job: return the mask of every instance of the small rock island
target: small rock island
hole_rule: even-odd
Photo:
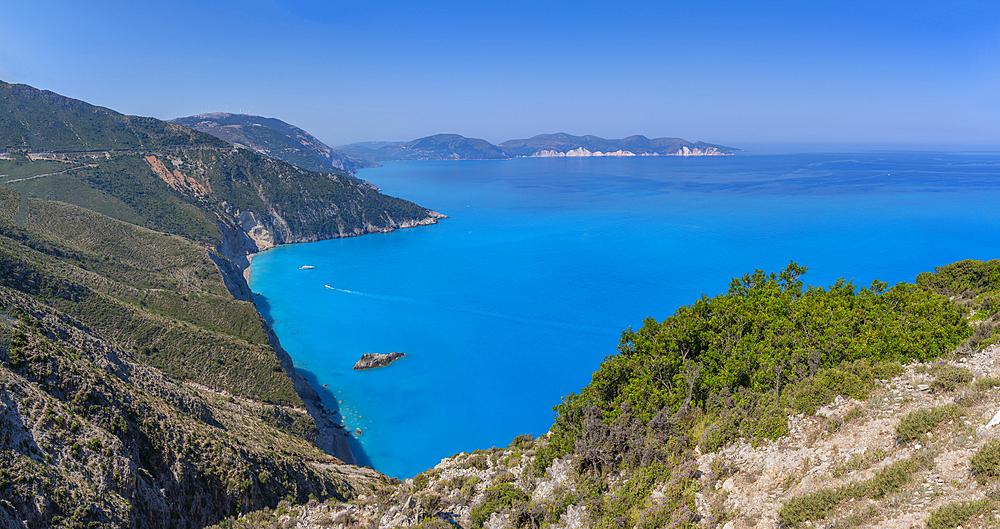
[[[388,354],[376,353],[366,353],[362,355],[353,368],[355,370],[363,370],[376,368],[385,366],[406,355],[403,353],[393,352]]]

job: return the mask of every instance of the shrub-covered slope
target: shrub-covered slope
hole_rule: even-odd
[[[385,484],[385,477],[342,464],[305,441],[259,419],[266,406],[254,401],[178,384],[158,371],[134,360],[129,352],[104,339],[91,328],[4,285],[0,293],[0,526],[86,528],[153,527],[202,527],[226,516],[274,505],[287,496],[304,502],[310,497],[350,498],[359,491],[370,491]]]
[[[0,188],[0,211],[10,216],[0,218],[0,282],[78,319],[100,335],[170,375],[273,404],[296,406],[302,403],[269,342],[264,322],[251,302],[234,299],[227,290],[219,270],[203,248],[178,236],[171,236],[131,225],[70,205],[32,199],[22,202],[17,193]],[[23,208],[24,226],[13,225],[13,217],[17,208]]]

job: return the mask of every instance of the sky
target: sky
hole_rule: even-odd
[[[976,150],[1000,150],[1000,2],[954,0],[949,2],[810,1],[508,2],[438,1],[411,2],[275,0],[71,1],[4,2],[0,19],[0,80],[27,84],[126,113],[168,119],[218,110],[274,117],[301,127],[331,146],[360,141],[413,139],[437,133],[455,133],[495,142],[557,132],[615,138],[636,134],[677,137],[752,149],[758,146],[842,146]]]

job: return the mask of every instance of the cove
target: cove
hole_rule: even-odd
[[[586,385],[604,357],[614,354],[622,329],[641,326],[644,317],[663,319],[700,296],[725,292],[731,279],[758,268],[777,272],[792,260],[809,267],[805,283],[825,286],[843,277],[865,287],[874,279],[897,283],[956,260],[1000,258],[996,204],[1000,203],[1000,154],[856,153],[677,158],[527,158],[504,161],[397,162],[358,173],[388,193],[451,216],[438,224],[383,234],[278,247],[254,257],[250,283],[285,349],[321,390],[329,405],[338,408],[360,461],[394,477],[409,478],[457,452],[507,445],[518,434],[544,435],[553,420],[552,405]],[[366,371],[351,369],[362,353],[406,353],[390,366]]]

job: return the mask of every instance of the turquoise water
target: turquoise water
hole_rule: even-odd
[[[724,293],[732,277],[757,269],[778,270],[792,260],[809,267],[805,282],[824,286],[843,276],[865,286],[875,278],[895,283],[955,260],[1000,258],[1000,155],[874,154],[743,155],[717,158],[525,159],[491,162],[399,162],[358,173],[390,195],[400,196],[451,216],[437,225],[347,239],[281,247],[259,254],[253,261],[251,286],[287,351],[343,418],[348,430],[363,429],[352,445],[361,462],[393,476],[409,477],[458,452],[505,445],[519,433],[545,434],[561,396],[585,386],[605,355],[614,354],[622,329],[640,326],[647,315],[661,320],[702,294]],[[355,373],[351,367],[364,352],[406,352],[407,356],[385,368]]]

